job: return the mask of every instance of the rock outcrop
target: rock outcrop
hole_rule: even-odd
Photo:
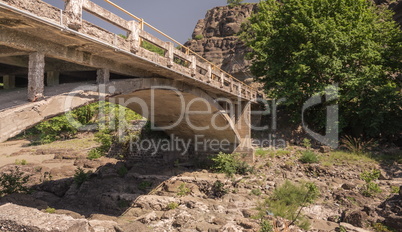
[[[185,45],[202,56],[220,67],[237,78],[243,80],[252,77],[248,69],[250,62],[244,59],[248,50],[238,38],[238,34],[241,30],[241,26],[252,13],[256,11],[258,5],[254,4],[245,4],[238,6],[226,6],[213,8],[207,12],[205,19],[199,20],[192,35],[192,40],[188,41]]]

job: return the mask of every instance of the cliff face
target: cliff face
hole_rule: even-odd
[[[249,51],[238,38],[237,35],[240,31],[242,23],[256,10],[257,6],[256,4],[246,4],[239,6],[232,7],[226,6],[213,8],[207,12],[205,19],[199,20],[192,35],[192,40],[188,41],[185,45],[205,58],[214,63],[226,71],[230,73],[239,79],[242,80],[252,77],[248,70],[250,63],[249,61],[245,60],[245,54]]]
[[[241,24],[257,10],[257,4],[246,4],[233,7],[226,6],[213,8],[207,12],[205,19],[199,20],[192,35],[192,40],[188,41],[185,45],[202,56],[220,67],[240,80],[252,81],[252,75],[249,71],[250,61],[245,59],[245,54],[249,51],[239,39],[237,35],[241,29]],[[372,0],[378,5],[384,5],[395,12],[394,19],[402,26],[402,0]]]

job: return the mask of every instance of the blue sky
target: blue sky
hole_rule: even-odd
[[[154,26],[180,42],[184,43],[191,35],[198,20],[204,18],[207,11],[213,7],[226,5],[226,0],[116,0],[112,1],[114,2]],[[123,32],[111,25],[88,14],[84,14],[84,19],[103,27],[116,33],[121,33]],[[102,0],[91,0],[94,2],[128,20],[132,19]],[[64,7],[64,1],[60,0],[44,0],[44,1],[60,8]],[[259,0],[247,0],[244,2],[259,2]]]

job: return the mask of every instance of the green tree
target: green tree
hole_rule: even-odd
[[[339,125],[343,132],[354,132],[356,136],[361,134],[372,137],[398,134],[402,129],[402,105],[401,82],[397,76],[401,69],[401,33],[397,25],[392,19],[391,12],[383,8],[375,6],[371,1],[361,0],[267,0],[259,3],[259,11],[251,17],[248,24],[244,25],[244,31],[241,36],[247,45],[254,50],[248,57],[254,61],[251,70],[258,80],[265,84],[265,89],[269,97],[278,98],[285,97],[287,109],[299,120],[303,103],[310,97],[316,93],[323,93],[326,86],[333,84],[339,84],[339,97],[337,102],[331,102],[326,104],[338,103],[340,107]],[[305,116],[322,129],[325,122],[324,104],[319,107],[312,108]]]
[[[230,6],[234,6],[241,5],[244,0],[227,0],[227,4]]]

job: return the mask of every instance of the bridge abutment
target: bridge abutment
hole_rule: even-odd
[[[236,115],[234,119],[235,123],[235,128],[238,133],[240,138],[240,142],[238,146],[234,152],[240,154],[246,162],[250,163],[254,163],[254,148],[252,147],[251,134],[251,104],[248,102],[242,102],[235,105]]]
[[[44,84],[45,62],[45,56],[44,54],[39,52],[35,52],[30,54],[29,57],[28,80],[28,100],[32,101],[36,101],[38,99],[42,98],[44,93]]]

